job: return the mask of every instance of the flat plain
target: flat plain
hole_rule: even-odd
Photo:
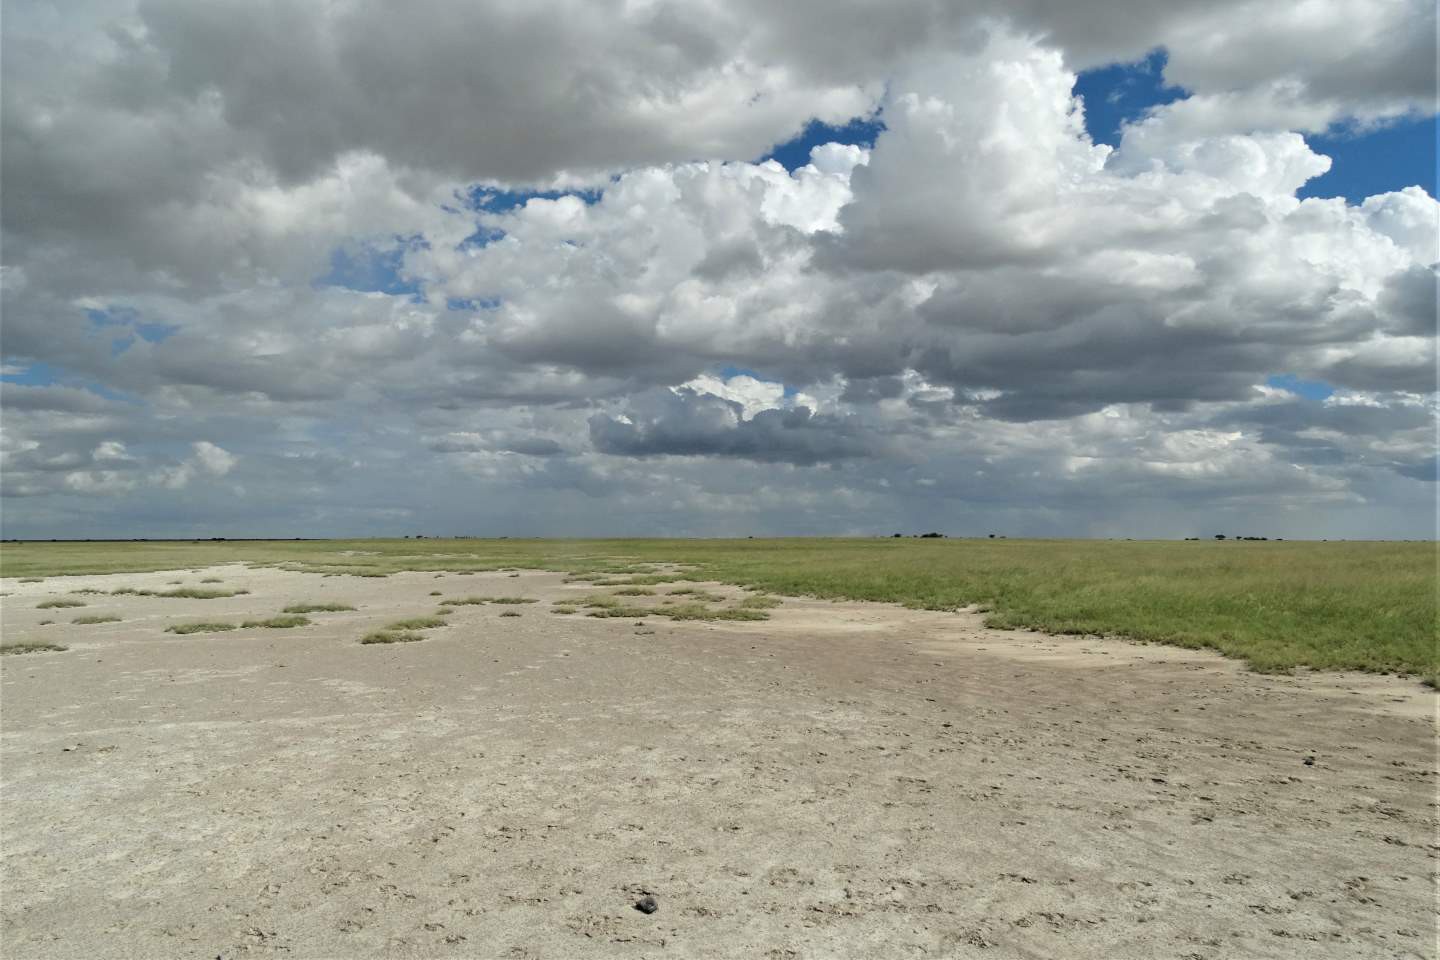
[[[1433,655],[1433,548],[1424,545],[1190,544],[1109,544],[829,541],[728,542],[367,541],[346,543],[5,545],[3,643],[63,648],[0,657],[1,945],[5,956],[452,956],[1435,957],[1436,691],[1421,684]],[[1300,628],[1344,589],[1369,613],[1370,659]],[[1130,615],[1178,632],[1139,644],[1084,625]],[[1354,658],[1371,673],[1282,667],[1275,655]],[[1225,629],[1260,653],[1250,664],[1198,647]],[[1208,591],[1214,610],[1185,625],[1175,605]],[[1264,629],[1219,628],[1247,604],[1263,612]],[[1057,570],[1080,600],[1042,586]],[[1002,629],[1022,621],[1070,632]],[[1109,550],[1112,570],[1088,569]]]

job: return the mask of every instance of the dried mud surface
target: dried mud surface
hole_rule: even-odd
[[[919,612],[881,605],[788,600],[763,623],[698,623],[554,615],[550,601],[597,591],[546,573],[338,578],[231,566],[186,572],[4,582],[3,639],[63,643],[69,650],[0,659],[0,953],[8,957],[1053,957],[1084,958],[1419,957],[1436,956],[1436,694],[1411,680],[1353,675],[1262,676],[1210,654],[1107,640],[985,630],[978,615]],[[360,646],[359,637],[397,618],[432,614],[443,593],[525,595],[537,605],[459,607],[422,642]],[[314,614],[311,627],[177,636],[163,631],[171,623],[271,616],[295,601],[347,601],[358,611]],[[251,594],[218,600],[82,595],[86,608],[38,610],[36,604],[84,587],[165,589],[178,577],[188,586],[247,587]],[[69,625],[82,614],[118,614],[119,623]]]

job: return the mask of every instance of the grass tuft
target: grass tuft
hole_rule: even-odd
[[[613,591],[612,596],[653,596],[657,594],[655,590],[643,587],[630,587]]]
[[[531,604],[539,602],[532,598],[514,597],[493,597],[490,602],[497,604]]]
[[[305,626],[313,623],[308,617],[296,615],[284,615],[258,620],[247,620],[240,625],[244,628],[258,628],[285,629]]]
[[[118,616],[110,615],[88,615],[75,618],[71,622],[72,624],[83,625],[98,624],[116,622],[121,622],[122,618]]]
[[[399,620],[387,625],[382,631],[412,631],[447,626],[447,621],[436,616],[420,617]]]
[[[729,621],[756,621],[769,619],[769,614],[762,610],[734,607],[728,608],[708,606],[700,603],[682,603],[658,612],[674,620]]]
[[[110,595],[127,595],[168,598],[203,599],[211,599],[226,598],[249,594],[249,589],[226,590],[199,588],[183,588],[165,591],[156,591],[126,587],[110,591]]]
[[[577,612],[576,606],[564,605],[552,607],[552,613],[564,615],[573,614]]]
[[[332,612],[353,611],[357,608],[350,605],[338,603],[298,603],[283,608],[283,612],[289,614],[302,614],[322,612]]]
[[[68,650],[66,646],[57,644],[35,641],[0,643],[0,654],[24,654],[46,652],[62,652]]]
[[[640,607],[629,607],[616,605],[612,607],[601,607],[591,610],[587,615],[591,617],[606,618],[641,618],[653,615],[655,611]]]
[[[422,641],[426,638],[418,633],[387,630],[383,630],[370,633],[361,639],[360,643],[365,645],[402,643]]]
[[[782,599],[775,597],[761,594],[745,597],[739,601],[738,607],[746,609],[771,609],[782,605]]]
[[[503,611],[500,615],[502,617],[519,617],[522,615],[517,611],[512,610]]]
[[[219,583],[223,582],[223,578],[219,577],[205,577],[200,580],[201,583]]]
[[[36,609],[73,608],[86,606],[86,602],[66,599],[57,599],[42,602],[37,605]]]
[[[696,602],[709,603],[723,602],[726,598],[722,595],[697,588],[683,588],[675,590],[668,591],[669,596],[688,596]]]
[[[193,622],[174,625],[166,628],[166,632],[182,635],[231,631],[239,628],[235,624],[223,622]]]

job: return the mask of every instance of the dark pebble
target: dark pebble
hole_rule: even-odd
[[[652,914],[658,910],[658,904],[656,900],[653,896],[645,896],[640,899],[634,904],[634,908],[639,911],[646,914]]]

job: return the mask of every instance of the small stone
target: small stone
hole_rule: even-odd
[[[1309,766],[1314,766],[1315,762],[1315,756],[1308,756],[1303,760],[1304,765]]]
[[[635,909],[645,914],[652,914],[658,910],[658,903],[654,897],[648,895],[639,899],[634,905]]]

